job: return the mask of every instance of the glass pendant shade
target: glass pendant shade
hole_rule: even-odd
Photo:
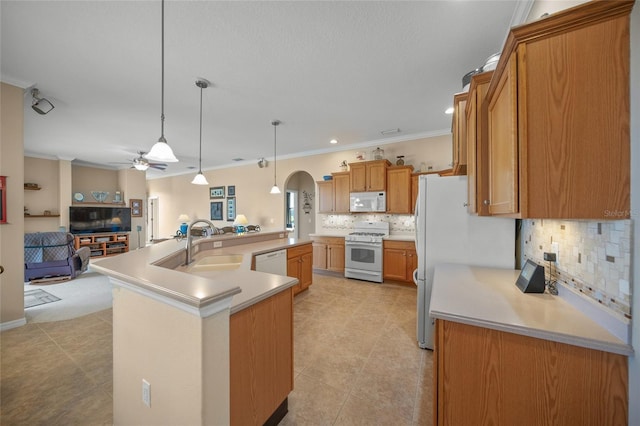
[[[135,169],[139,170],[140,171],[146,171],[149,167],[149,165],[144,163],[138,163],[134,165]]]
[[[163,162],[177,162],[179,161],[175,156],[171,148],[165,140],[160,140],[154,144],[149,153],[144,156],[148,160]]]
[[[194,178],[191,182],[192,184],[201,185],[207,185],[209,184],[202,172],[199,172]]]
[[[281,192],[278,186],[274,184],[270,191],[271,194],[280,194]]]

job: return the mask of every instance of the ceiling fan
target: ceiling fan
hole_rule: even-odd
[[[131,164],[131,167],[143,171],[151,168],[163,171],[167,168],[167,164],[163,163],[150,162],[142,156],[147,152],[142,151],[138,151],[139,156],[126,163],[111,163],[114,164]]]

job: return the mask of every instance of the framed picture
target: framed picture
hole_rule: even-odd
[[[235,185],[231,185],[227,187],[227,196],[230,197],[235,197]]]
[[[131,209],[131,216],[134,217],[142,217],[143,215],[142,200],[140,199],[130,199],[129,202]]]
[[[210,187],[210,199],[217,199],[224,198],[225,196],[225,189],[224,185],[219,187]]]
[[[211,220],[223,220],[223,202],[221,201],[217,201],[215,202],[211,202],[210,205],[210,214]]]
[[[234,221],[236,217],[236,201],[235,197],[232,197],[227,199],[227,221]]]

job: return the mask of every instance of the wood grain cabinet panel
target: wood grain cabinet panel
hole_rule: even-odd
[[[355,163],[349,163],[350,173],[350,192],[386,191],[386,176],[387,168],[392,164],[387,160],[374,160]]]
[[[298,246],[287,249],[287,276],[298,278],[299,282],[293,289],[294,295],[308,289],[312,282],[313,254],[313,250],[312,243],[308,243],[303,245]]]
[[[318,188],[317,192],[318,196],[318,213],[333,213],[334,209],[334,198],[333,181],[317,181],[316,183]]]
[[[292,290],[288,289],[232,315],[229,320],[230,344],[230,413],[231,425],[263,425],[293,389],[293,305]]]
[[[386,212],[397,214],[408,214],[413,212],[411,201],[411,175],[413,170],[413,166],[392,166],[387,169],[387,201]]]
[[[627,425],[628,410],[627,360],[625,356],[566,344],[438,319],[436,325],[434,360],[434,425],[448,425],[574,425],[578,426]]]
[[[407,283],[413,283],[413,273],[417,266],[417,257],[415,247],[415,243],[411,241],[405,241],[383,240],[383,279],[387,280],[396,281]]]
[[[334,213],[348,213],[350,210],[350,172],[337,172],[332,174],[333,178],[333,209]]]
[[[629,14],[635,2],[624,0],[612,2],[588,2],[537,21],[511,29],[487,92],[489,137],[489,212],[493,214],[524,218],[621,219],[630,216],[630,99],[629,95],[630,43]]]
[[[467,102],[468,93],[466,92],[455,94],[453,103],[454,109],[452,120],[452,166],[454,175],[466,175],[467,171],[467,149],[466,126],[466,117],[465,110]]]
[[[320,237],[316,236],[312,237],[313,245],[313,268],[315,269],[332,271],[333,272],[344,273],[345,261],[345,246],[343,237]]]

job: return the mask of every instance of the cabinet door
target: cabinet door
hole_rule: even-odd
[[[477,177],[476,165],[477,161],[476,154],[476,136],[477,100],[477,91],[473,91],[469,93],[467,107],[466,122],[467,152],[468,156],[467,171],[468,196],[467,207],[468,213],[473,214],[478,214],[478,209],[476,196],[477,194]]]
[[[333,181],[317,181],[318,189],[318,213],[332,213],[334,208],[333,203],[334,196],[333,193]]]
[[[489,138],[489,213],[494,214],[515,214],[519,212],[518,201],[518,142],[517,123],[516,56],[515,52],[509,60],[508,68],[500,77],[495,94],[490,101],[488,108]]]
[[[349,172],[345,172],[343,173],[337,173],[333,174],[333,196],[334,198],[333,211],[337,213],[348,213],[350,209],[350,181]]]
[[[300,277],[301,273],[301,263],[300,256],[296,256],[288,259],[287,262],[287,276],[291,277],[298,278],[299,283],[292,287],[294,294],[299,293],[302,289]]]
[[[313,268],[320,269],[327,269],[327,244],[318,242],[313,242]]]
[[[382,191],[386,190],[386,173],[387,167],[384,160],[379,162],[374,162],[367,164],[367,176],[368,180],[367,191]]]
[[[411,168],[407,167],[397,168],[392,167],[387,170],[387,185],[388,189],[387,194],[387,213],[407,214],[412,212],[411,207]]]
[[[452,128],[453,133],[452,138],[453,150],[452,154],[453,160],[453,175],[465,175],[467,171],[467,151],[466,128],[465,120],[466,120],[465,111],[468,93],[460,93],[455,95],[454,96],[454,108]]]
[[[299,273],[300,289],[301,291],[307,289],[312,283],[312,263],[313,257],[312,253],[304,253],[300,258],[300,268]]]
[[[406,280],[412,282],[413,280],[413,273],[417,268],[417,252],[414,250],[407,250],[407,263]]]
[[[345,249],[344,244],[332,244],[328,245],[327,262],[327,269],[337,272],[343,272],[345,265]]]
[[[366,168],[365,163],[349,163],[350,171],[350,192],[362,192],[367,191],[367,187]]]
[[[406,281],[407,261],[406,250],[402,249],[388,248],[383,249],[383,278],[386,279],[402,281]]]

